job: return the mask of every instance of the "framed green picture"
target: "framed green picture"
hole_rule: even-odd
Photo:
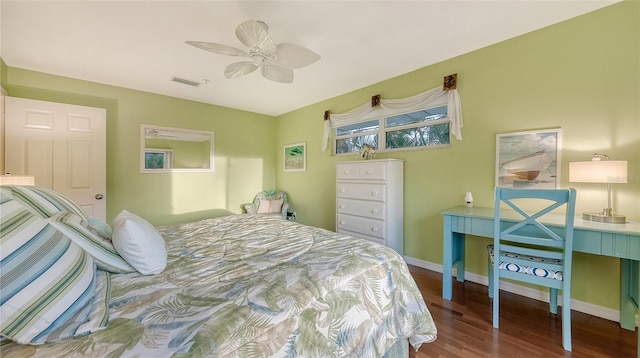
[[[306,141],[305,143],[301,143],[286,145],[284,147],[284,172],[301,171],[306,171]]]

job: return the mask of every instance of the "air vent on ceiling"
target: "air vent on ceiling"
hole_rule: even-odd
[[[187,79],[174,76],[171,79],[171,81],[187,85],[195,87],[197,87],[201,85],[201,82],[199,82]]]

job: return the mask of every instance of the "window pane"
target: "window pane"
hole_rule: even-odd
[[[359,152],[363,144],[366,144],[375,148],[377,148],[378,136],[377,134],[371,134],[369,135],[338,139],[336,141],[336,154],[348,153],[355,152]]]
[[[145,169],[164,169],[165,167],[165,153],[147,152],[145,152]]]
[[[379,120],[374,120],[366,122],[360,123],[339,127],[336,130],[336,135],[339,136],[352,134],[359,133],[367,131],[378,130],[379,128]]]
[[[400,148],[426,146],[445,144],[448,144],[450,139],[449,132],[449,123],[444,123],[440,124],[394,131],[390,131],[386,133],[386,142],[387,148]]]
[[[392,127],[405,125],[410,124],[433,121],[446,118],[448,114],[448,106],[442,106],[435,108],[424,110],[414,112],[390,117],[386,119],[386,127]]]

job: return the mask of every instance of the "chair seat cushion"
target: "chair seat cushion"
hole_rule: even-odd
[[[526,261],[532,263],[529,265],[524,265],[511,262],[500,262],[499,269],[508,271],[521,273],[541,277],[555,279],[561,281],[563,280],[562,271],[558,271],[541,268],[536,266],[536,263],[544,263],[559,264],[563,261],[534,256],[526,256],[515,253],[502,251],[502,254],[506,256]],[[492,265],[494,264],[494,245],[492,244],[487,246],[487,248]]]

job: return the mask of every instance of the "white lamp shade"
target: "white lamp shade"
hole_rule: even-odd
[[[465,202],[471,202],[473,201],[473,197],[471,192],[466,192],[465,195]]]
[[[569,163],[569,181],[572,182],[599,183],[627,183],[627,161],[612,161],[606,160],[600,161],[596,160],[594,161],[573,162]]]

